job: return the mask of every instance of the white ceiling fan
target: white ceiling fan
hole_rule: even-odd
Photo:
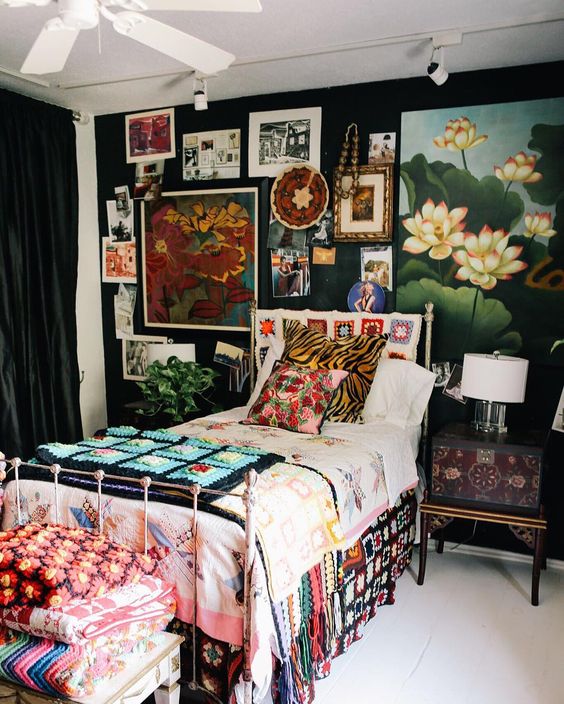
[[[234,55],[173,27],[162,23],[142,13],[146,10],[239,12],[261,12],[260,0],[57,0],[60,14],[45,24],[27,56],[21,69],[21,73],[38,75],[58,72],[62,70],[81,29],[90,29],[98,26],[100,14],[110,21],[116,31],[179,61],[204,74],[212,74],[227,68],[235,59]],[[19,7],[48,5],[51,0],[0,0],[0,6]],[[117,8],[125,11],[115,12],[108,8]]]

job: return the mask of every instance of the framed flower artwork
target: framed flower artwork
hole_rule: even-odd
[[[393,164],[359,166],[359,185],[353,196],[346,198],[335,198],[334,209],[334,240],[348,242],[366,242],[373,241],[390,242],[392,238],[393,226]],[[342,187],[345,191],[350,187],[352,180],[352,171],[350,167],[345,170],[342,179]]]
[[[267,209],[262,207],[268,198],[267,181],[263,180],[247,186],[198,189],[180,192],[164,193],[160,201],[153,203],[142,203],[142,263],[144,323],[147,327],[237,330],[250,330],[249,302],[256,297],[258,281],[258,232],[259,214],[267,216]]]

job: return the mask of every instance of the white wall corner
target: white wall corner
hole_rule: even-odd
[[[91,435],[94,431],[107,425],[105,373],[102,321],[98,210],[97,203],[97,177],[94,120],[91,119],[88,124],[76,124],[76,138],[79,200],[79,251],[77,297],[76,308],[78,341],[77,350],[80,373],[84,376],[80,389],[80,403],[84,436]]]

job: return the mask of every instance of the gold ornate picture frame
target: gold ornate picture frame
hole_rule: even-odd
[[[334,240],[342,242],[391,242],[393,230],[393,164],[369,165],[359,167],[359,185],[354,195],[347,198],[335,198],[334,209]],[[342,177],[342,187],[345,191],[350,186],[352,179],[352,170],[349,166],[345,171]],[[337,170],[334,169],[334,184]]]

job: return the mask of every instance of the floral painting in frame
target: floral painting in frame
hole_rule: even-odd
[[[142,265],[145,325],[151,327],[250,330],[249,302],[254,298],[258,280],[258,248],[259,186],[244,187],[203,189],[163,194],[159,202],[142,204]]]
[[[462,359],[464,352],[517,354],[539,364],[564,365],[564,301],[564,98],[551,99],[412,112],[402,114],[397,308],[403,311],[423,310],[425,301],[433,301],[437,315],[433,343],[443,359]]]

